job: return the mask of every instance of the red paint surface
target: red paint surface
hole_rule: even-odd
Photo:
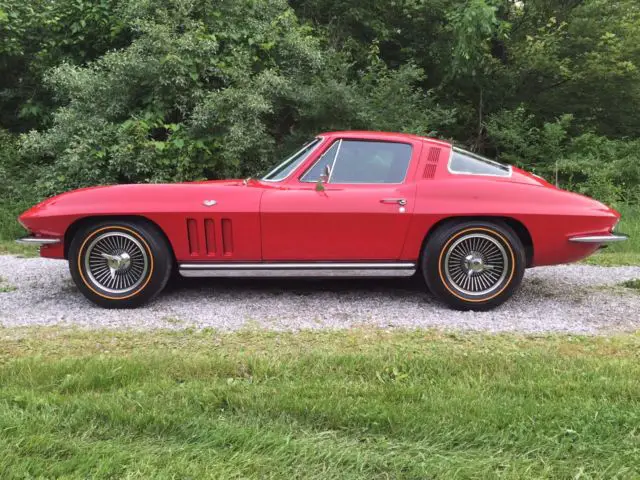
[[[167,184],[123,185],[75,190],[46,200],[24,213],[19,219],[32,233],[42,236],[63,238],[73,224],[89,217],[138,216],[154,222],[167,235],[178,261],[196,261],[351,260],[417,260],[425,237],[438,222],[451,217],[506,217],[522,222],[532,237],[534,250],[533,265],[546,265],[576,261],[595,252],[596,245],[569,243],[568,237],[581,234],[608,234],[619,218],[618,213],[595,200],[558,189],[543,180],[515,168],[511,178],[452,174],[447,169],[452,145],[431,139],[409,135],[375,132],[334,132],[320,135],[324,139],[317,150],[288,178],[280,182],[249,181],[246,185],[238,180]],[[395,141],[412,144],[412,159],[404,183],[396,185],[350,185],[327,184],[324,191],[316,191],[315,183],[302,183],[298,179],[332,143],[339,138]],[[197,224],[197,251],[190,252],[187,219],[192,219]],[[42,247],[40,255],[52,258],[64,258],[63,245]],[[399,205],[379,202],[388,198],[403,198],[408,201],[402,214]],[[206,200],[216,200],[216,204],[208,207],[202,203]]]

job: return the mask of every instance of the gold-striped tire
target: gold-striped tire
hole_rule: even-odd
[[[134,308],[151,300],[164,289],[171,274],[173,263],[173,258],[168,242],[156,226],[144,220],[106,220],[87,225],[78,231],[71,241],[68,253],[70,273],[75,283],[84,296],[99,306],[107,308]]]
[[[488,310],[501,304],[511,297],[522,281],[526,264],[525,252],[521,241],[512,229],[502,221],[463,221],[447,223],[439,227],[429,238],[422,252],[422,271],[430,291],[440,300],[451,307],[460,310],[472,310],[479,311]]]

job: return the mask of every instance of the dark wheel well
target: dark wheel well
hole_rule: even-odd
[[[444,224],[454,223],[473,220],[494,221],[501,221],[507,224],[516,234],[522,243],[525,249],[526,267],[532,267],[534,248],[532,238],[527,228],[519,221],[511,217],[489,216],[461,216],[459,217],[448,217],[441,220],[432,226],[425,236],[421,250],[421,256],[424,247],[433,233]]]
[[[171,243],[163,230],[154,222],[143,216],[129,215],[112,215],[110,216],[94,216],[81,218],[69,226],[65,233],[64,240],[64,258],[68,260],[68,251],[72,240],[77,232],[82,228],[90,224],[106,220],[123,220],[143,222],[153,226],[164,238],[170,250],[175,262],[175,255],[172,248]]]

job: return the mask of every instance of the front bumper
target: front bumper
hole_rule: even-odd
[[[612,234],[608,235],[587,235],[570,237],[568,241],[578,243],[597,244],[606,244],[619,242],[627,240],[629,236],[622,234]]]
[[[28,237],[24,237],[15,241],[20,244],[33,245],[43,246],[44,245],[52,245],[59,244],[62,240],[59,238],[53,238],[35,237],[32,236]]]

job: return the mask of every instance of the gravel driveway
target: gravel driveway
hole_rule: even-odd
[[[78,292],[69,275],[66,262],[36,258],[24,259],[0,255],[0,323],[5,326],[62,325],[90,328],[181,329],[189,327],[234,330],[242,328],[259,328],[277,330],[344,328],[355,326],[464,329],[492,331],[601,333],[640,329],[640,294],[636,291],[613,286],[623,281],[640,277],[640,267],[598,267],[583,265],[570,265],[527,270],[521,290],[509,301],[494,311],[481,313],[452,311],[438,304],[418,281],[405,279],[315,280],[286,280],[186,279],[166,291],[152,304],[136,310],[106,310],[93,306]]]

